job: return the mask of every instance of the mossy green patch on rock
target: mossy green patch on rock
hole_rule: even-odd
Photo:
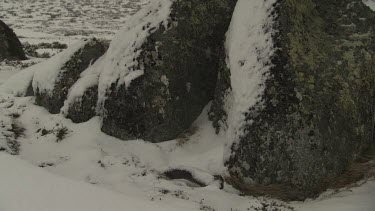
[[[246,118],[253,123],[245,128],[245,134],[240,138],[240,142],[232,147],[233,152],[226,164],[229,170],[231,180],[238,188],[247,189],[254,193],[267,187],[273,192],[262,192],[262,194],[279,195],[277,193],[285,192],[285,187],[294,190],[292,194],[283,196],[289,199],[303,199],[316,195],[329,187],[330,182],[339,176],[358,155],[374,141],[374,89],[375,73],[373,56],[375,51],[373,27],[375,23],[375,14],[359,0],[285,0],[280,2],[274,7],[278,15],[274,27],[278,32],[273,36],[276,52],[271,61],[274,65],[265,83],[266,88],[262,97],[263,109],[257,111],[255,116],[251,108]]]

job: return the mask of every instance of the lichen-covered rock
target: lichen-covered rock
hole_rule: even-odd
[[[248,14],[256,13],[257,15],[242,15],[243,20],[238,13],[244,14],[245,0],[240,0],[237,6],[228,36],[227,43],[229,74],[223,74],[228,77],[225,81],[231,81],[230,88],[217,94],[220,98],[215,100],[217,106],[212,109],[211,116],[216,122],[215,126],[220,126],[219,122],[224,122],[227,126],[228,138],[234,139],[229,148],[225,163],[229,171],[228,181],[238,188],[248,193],[272,195],[286,199],[302,199],[315,195],[329,186],[361,152],[374,142],[374,112],[375,98],[374,94],[375,82],[374,56],[375,48],[373,27],[375,23],[375,14],[359,0],[269,0],[258,2],[254,1],[256,8],[248,8]],[[232,38],[238,36],[235,31],[242,31],[241,27],[247,27],[245,31],[250,36],[241,41]],[[247,46],[248,54],[241,54],[241,49]],[[242,76],[244,85],[238,84],[238,76]],[[237,54],[234,50],[233,46],[237,46]],[[242,75],[244,70],[248,75]]]
[[[60,110],[63,106],[69,90],[76,82],[80,78],[80,74],[85,70],[107,51],[106,45],[94,38],[91,38],[75,44],[60,55],[54,57],[47,61],[52,65],[48,66],[45,62],[42,66],[42,69],[35,71],[32,83],[34,92],[36,97],[36,104],[45,107],[50,112],[55,114],[60,112]]]
[[[26,57],[22,47],[22,45],[15,33],[14,34],[13,30],[8,27],[4,22],[0,20],[0,61],[5,60],[3,59],[12,60],[22,60],[26,59]]]
[[[98,100],[98,88],[97,86],[93,86],[86,89],[81,97],[76,99],[76,101],[69,103],[71,104],[66,104],[63,108],[63,114],[65,114],[67,118],[71,119],[73,122],[78,123],[86,122],[92,118],[97,115],[96,108],[96,104]]]
[[[172,139],[188,128],[201,112],[204,107],[213,98],[216,85],[217,74],[220,60],[218,57],[221,53],[224,36],[229,24],[236,0],[177,0],[173,1],[167,0],[159,0],[150,3],[154,5],[143,10],[136,17],[139,21],[133,18],[124,29],[123,37],[134,37],[130,44],[135,47],[130,53],[133,57],[127,55],[123,56],[128,62],[119,66],[125,66],[126,71],[120,71],[119,76],[113,79],[114,71],[110,72],[105,70],[99,75],[99,105],[104,113],[102,130],[106,133],[126,140],[139,138],[154,142],[159,142]],[[114,43],[112,43],[107,56],[115,49]],[[165,17],[159,22],[154,22],[161,16]],[[128,74],[122,78],[123,72]],[[145,39],[139,40],[143,35]],[[167,16],[163,16],[167,10]]]

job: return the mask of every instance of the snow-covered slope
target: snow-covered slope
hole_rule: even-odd
[[[194,124],[195,131],[194,135],[158,144],[148,143],[141,140],[134,140],[125,142],[104,134],[100,130],[100,118],[95,118],[86,123],[75,124],[60,115],[51,115],[43,108],[33,105],[33,98],[17,98],[0,94],[0,112],[6,116],[16,112],[20,115],[16,120],[19,126],[26,129],[18,141],[20,145],[19,156],[12,157],[0,153],[0,211],[18,211],[69,210],[73,211],[94,210],[106,210],[110,211],[123,210],[190,210],[223,211],[234,210],[238,211],[255,210],[267,206],[266,210],[278,209],[283,210],[350,210],[354,207],[359,210],[372,211],[375,204],[372,200],[375,196],[375,183],[370,181],[355,189],[342,190],[337,193],[327,193],[317,200],[309,201],[305,203],[286,203],[271,199],[259,197],[243,197],[227,183],[222,191],[217,184],[213,183],[201,188],[193,187],[187,182],[183,180],[169,180],[161,175],[163,171],[176,168],[191,170],[197,177],[205,179],[210,175],[220,174],[224,168],[222,158],[224,150],[225,136],[216,135],[207,116],[207,108]],[[344,207],[345,202],[350,205]]]
[[[180,211],[194,210],[194,206],[184,206],[172,205],[161,202],[153,202],[145,201],[130,195],[125,196],[118,193],[93,186],[83,182],[74,181],[48,173],[17,158],[0,152],[0,167],[1,171],[0,186],[0,210],[3,211],[92,211],[132,211],[136,210],[149,211],[161,210],[168,211],[182,210]]]

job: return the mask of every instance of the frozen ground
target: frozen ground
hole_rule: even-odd
[[[113,211],[122,210],[159,211],[200,210],[209,211],[288,210],[375,211],[375,180],[364,181],[342,190],[325,192],[319,199],[288,203],[268,198],[243,196],[226,183],[222,191],[217,181],[213,181],[211,177],[224,172],[223,159],[226,137],[215,134],[205,110],[192,127],[193,134],[185,134],[178,139],[159,144],[148,143],[141,140],[124,141],[108,136],[100,131],[100,118],[95,118],[83,124],[75,124],[60,115],[51,115],[44,109],[34,105],[34,97],[20,98],[0,92],[0,152],[0,176],[0,211]],[[36,44],[57,41],[69,44],[92,33],[96,36],[111,39],[114,33],[137,7],[138,3],[133,1],[116,1],[121,5],[129,6],[114,7],[109,0],[74,1],[40,0],[0,0],[0,13],[5,21],[11,24],[22,37],[22,41]],[[205,181],[209,186],[201,187],[184,180],[169,180],[161,173],[174,168],[191,170],[197,178]],[[16,63],[2,62],[0,66],[0,86],[12,75],[25,67],[45,59],[33,58],[30,60]],[[57,16],[53,18],[43,13],[52,13]],[[76,23],[70,21],[71,17],[78,19]],[[14,157],[8,154],[13,152],[19,152]],[[82,8],[80,15],[72,16]],[[132,5],[133,10],[125,10]],[[12,149],[5,147],[11,143]],[[81,33],[83,29],[89,34]],[[118,19],[114,14],[120,14]],[[108,22],[102,24],[103,19]]]

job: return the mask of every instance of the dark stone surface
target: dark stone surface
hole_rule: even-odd
[[[252,120],[253,124],[245,127],[245,135],[240,138],[240,142],[232,146],[232,156],[225,164],[228,168],[230,175],[228,179],[234,186],[250,194],[270,195],[286,199],[303,199],[314,196],[326,189],[360,154],[365,149],[374,142],[374,94],[375,80],[374,57],[375,47],[373,42],[375,34],[373,30],[375,17],[373,12],[359,0],[284,0],[275,5],[275,11],[278,15],[274,27],[279,32],[274,35],[276,53],[272,59],[273,67],[270,71],[270,76],[266,81],[266,88],[261,100],[265,109],[251,108],[247,115],[247,120]],[[218,105],[212,109],[212,120],[225,122],[225,114],[218,99]],[[218,96],[224,95],[219,91]]]
[[[8,27],[4,22],[0,20],[0,61],[3,61],[4,59],[11,60],[23,60],[27,59],[23,50],[22,45],[15,33],[14,34],[13,30]]]
[[[227,114],[224,108],[225,100],[231,90],[231,80],[230,78],[231,74],[229,69],[226,63],[226,57],[224,48],[223,44],[220,57],[219,70],[217,79],[217,83],[215,91],[214,98],[211,105],[209,113],[209,120],[212,122],[217,134],[219,133],[221,129],[227,129]]]
[[[143,52],[138,58],[139,63],[143,65],[145,71],[144,75],[133,81],[128,89],[123,86],[116,90],[117,85],[113,84],[112,90],[109,94],[104,106],[108,113],[104,116],[102,130],[108,134],[126,140],[140,138],[152,142],[166,141],[175,138],[191,125],[214,95],[219,64],[219,57],[225,34],[228,28],[236,0],[208,0],[204,1],[198,0],[182,0],[173,2],[172,11],[169,19],[170,27],[167,31],[163,26],[149,37],[142,47]],[[164,82],[163,78],[168,80],[168,85]]]
[[[107,46],[95,39],[89,42],[82,48],[75,53],[72,57],[63,67],[60,73],[58,82],[56,82],[52,95],[42,92],[38,90],[34,90],[36,98],[36,104],[45,107],[49,112],[54,114],[59,113],[62,107],[67,96],[69,90],[79,78],[81,73],[91,64],[93,63],[106,52]],[[86,118],[84,117],[76,117],[79,118]]]
[[[92,118],[97,115],[96,110],[96,106],[98,99],[98,86],[94,86],[87,89],[80,100],[76,102],[69,106],[68,112],[66,116],[68,118],[72,120],[73,122],[78,123],[86,122]]]

